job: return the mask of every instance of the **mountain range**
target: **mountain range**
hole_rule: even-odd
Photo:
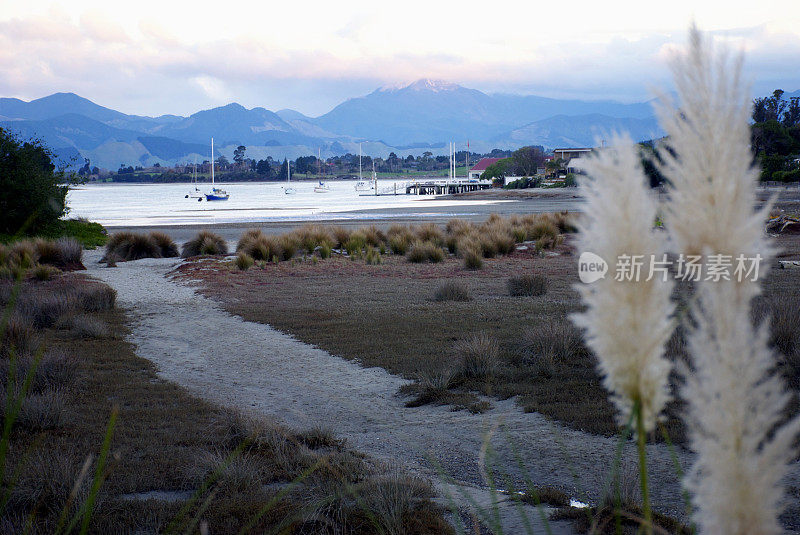
[[[287,108],[274,113],[262,107],[248,109],[236,103],[198,112],[186,117],[171,115],[152,117],[125,114],[102,106],[72,93],[58,93],[28,102],[13,98],[0,98],[0,127],[14,131],[24,138],[37,138],[50,146],[61,161],[81,166],[85,157],[94,165],[112,170],[122,165],[162,165],[207,160],[210,154],[210,137],[214,137],[220,153],[230,159],[237,145],[247,146],[247,157],[259,159],[269,156],[278,159],[314,154],[319,150],[326,156],[358,152],[360,143],[364,154],[386,157],[392,151],[402,156],[430,151],[435,154],[447,154],[446,143],[455,140],[459,150],[465,149],[467,139],[473,152],[487,152],[494,148],[513,149],[526,145],[542,145],[549,149],[567,146],[591,146],[607,132],[627,130],[636,141],[662,136],[649,102],[627,104],[611,101],[560,100],[536,96],[489,94],[452,83],[429,80],[420,80],[406,85],[380,88],[365,96],[346,100],[327,113],[315,118]],[[785,98],[800,95],[798,91],[786,94]]]

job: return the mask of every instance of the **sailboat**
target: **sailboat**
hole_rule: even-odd
[[[196,157],[193,167],[192,183],[194,186],[194,190],[186,194],[184,198],[197,198],[198,202],[202,201],[203,195],[197,186],[196,161]]]
[[[224,190],[214,187],[214,159],[213,136],[211,139],[211,183],[212,187],[210,193],[206,193],[205,196],[207,201],[224,201],[229,199],[229,194]]]
[[[355,191],[359,192],[364,191],[369,191],[373,189],[374,186],[375,185],[363,180],[362,171],[362,157],[361,144],[359,144],[359,179],[355,186]]]
[[[330,189],[324,182],[320,180],[317,186],[314,187],[314,192],[317,193],[325,193],[330,191]],[[318,151],[318,162],[321,162],[321,153],[322,152]]]
[[[290,168],[290,163],[288,159],[289,158],[286,159],[287,165],[287,185],[284,189],[284,193],[288,195],[289,194],[296,194],[296,189],[288,184],[290,184],[290,175],[291,177]]]

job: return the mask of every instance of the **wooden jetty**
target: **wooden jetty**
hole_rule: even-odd
[[[450,194],[489,189],[492,187],[491,182],[483,181],[478,181],[474,179],[451,179],[447,180],[435,180],[395,183],[391,186],[385,187],[377,191],[361,193],[358,196],[430,195],[435,195]]]
[[[466,179],[461,180],[457,179],[451,179],[449,180],[435,180],[423,182],[414,182],[406,185],[406,194],[415,195],[431,195],[452,194],[489,189],[492,187],[491,182]]]

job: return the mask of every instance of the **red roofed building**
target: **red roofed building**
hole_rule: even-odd
[[[471,179],[476,178],[480,178],[480,175],[491,165],[502,159],[500,158],[481,158],[469,171],[467,176]]]

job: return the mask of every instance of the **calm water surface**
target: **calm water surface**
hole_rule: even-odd
[[[392,212],[398,208],[420,208],[417,215],[424,216],[426,208],[453,205],[463,206],[492,203],[497,201],[435,200],[428,196],[363,196],[354,189],[355,181],[327,182],[331,191],[317,194],[313,190],[317,182],[291,182],[297,193],[290,196],[284,193],[285,182],[217,184],[231,195],[228,201],[209,202],[185,197],[186,193],[194,192],[194,186],[187,184],[91,184],[77,187],[68,193],[69,217],[84,217],[107,226],[150,226],[334,219],[348,220],[392,217],[401,215],[400,211]],[[404,191],[404,181],[380,180],[378,190],[392,189],[396,183],[398,191]],[[380,214],[352,213],[354,210],[381,209]],[[203,194],[210,190],[210,184],[201,184],[197,186]]]

